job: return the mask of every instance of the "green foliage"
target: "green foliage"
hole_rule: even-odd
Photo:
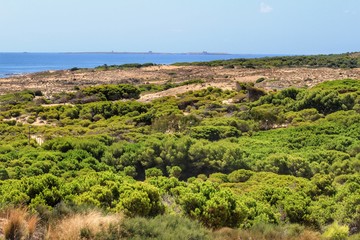
[[[118,69],[135,68],[139,68],[152,66],[156,66],[156,64],[152,63],[146,63],[142,64],[134,63],[126,63],[128,64],[116,65],[109,65],[105,64],[101,66],[95,67],[95,69],[100,70],[109,70]]]
[[[246,182],[254,173],[251,171],[243,169],[239,169],[241,170],[238,170],[231,172],[228,176],[229,181],[234,183],[239,182]]]
[[[120,233],[123,238],[130,239],[148,239],[171,240],[187,240],[192,239],[203,240],[210,239],[208,231],[197,222],[181,216],[177,215],[165,215],[161,216],[158,216],[152,219],[147,219],[138,217],[130,219],[125,220],[123,224],[120,227]],[[118,234],[113,237],[118,238]]]
[[[256,128],[252,122],[247,121],[243,120],[233,117],[219,117],[215,118],[206,118],[201,121],[201,125],[204,126],[216,126],[214,127],[223,126],[227,126],[234,127],[238,130],[242,132],[248,132]]]
[[[139,183],[127,186],[120,189],[120,199],[116,209],[123,210],[125,214],[129,216],[141,216],[145,217],[150,216],[155,216],[164,212],[164,207],[160,200],[160,195],[158,189],[152,186],[145,183]]]
[[[262,78],[258,78],[256,81],[256,83],[260,83],[266,80],[264,77],[260,77]]]
[[[359,67],[359,57],[353,57],[350,52],[345,54],[318,55],[310,56],[294,56],[272,57],[259,58],[249,59],[242,58],[238,59],[225,60],[221,60],[206,62],[183,63],[179,63],[173,64],[179,66],[187,66],[191,65],[198,66],[221,66],[229,68],[239,67],[246,68],[262,68],[285,67],[302,67],[317,68],[321,67],[338,68],[354,68]]]
[[[213,184],[209,182],[204,183],[198,182],[194,182],[187,188],[191,188],[191,192],[186,191],[185,187],[179,187],[174,190],[179,197],[179,202],[186,214],[191,217],[198,219],[206,226],[212,228],[217,228],[226,226],[233,227],[237,227],[244,221],[247,216],[247,208],[243,203],[238,201],[230,190],[226,189],[219,189]]]
[[[3,95],[0,96],[0,101],[2,104],[6,104],[15,105],[26,102],[29,102],[33,100],[35,96],[36,96],[34,91],[29,90],[25,90],[21,92],[16,92]]]
[[[273,172],[280,174],[289,174],[294,176],[303,177],[310,177],[312,174],[309,163],[304,159],[300,157],[288,156],[290,155],[284,154],[273,154],[275,155],[270,155],[263,161],[258,164],[260,164],[259,169],[262,170]]]
[[[163,174],[161,170],[162,169],[154,168],[150,168],[145,170],[145,174],[146,178],[156,177],[158,176],[162,176]]]
[[[168,169],[168,173],[170,177],[172,177],[179,178],[181,174],[182,170],[179,166],[172,166],[174,167],[169,167]]]
[[[323,235],[326,239],[333,240],[344,240],[348,238],[349,228],[346,226],[341,226],[336,222],[335,221],[332,225],[328,226],[326,230],[323,234]]]
[[[127,176],[136,177],[137,175],[136,168],[133,166],[128,166],[124,167],[124,172]]]
[[[235,137],[239,137],[241,134],[235,127],[229,126],[216,126],[218,127],[210,126],[197,126],[192,128],[191,129],[191,137],[199,139],[206,139],[210,141],[215,141],[219,140],[223,138]]]
[[[264,104],[264,105],[254,107],[250,110],[250,114],[251,118],[261,123],[261,128],[265,129],[266,130],[271,128],[274,124],[279,123],[283,120],[282,119],[283,109],[279,107],[276,107],[272,105],[268,104]]]
[[[105,96],[106,100],[112,101],[122,99],[135,98],[135,99],[139,98],[140,92],[140,90],[136,87],[132,85],[126,84],[120,84],[118,85],[105,85],[90,87],[85,88],[81,90],[81,92],[88,96],[93,95],[99,94]]]
[[[356,234],[360,228],[359,206],[360,202],[360,117],[357,106],[360,102],[359,82],[355,80],[340,80],[321,84],[309,90],[292,88],[269,93],[257,99],[249,99],[249,89],[256,91],[252,85],[239,83],[239,92],[210,88],[157,99],[148,104],[135,101],[105,101],[117,96],[119,88],[115,85],[92,87],[72,93],[61,93],[52,100],[73,101],[76,105],[39,106],[31,100],[36,93],[27,92],[5,96],[0,108],[0,205],[24,205],[44,216],[63,203],[77,208],[94,207],[107,211],[121,212],[130,218],[139,216],[161,218],[163,213],[182,214],[210,228],[233,227],[245,229],[254,229],[264,223],[275,225],[269,230],[289,224],[298,224],[311,227],[319,231],[336,221],[343,226],[347,226],[349,234]],[[169,83],[160,86],[140,87],[141,91],[157,91],[182,84],[199,83],[191,80],[183,83]],[[28,140],[29,126],[33,120],[44,125],[31,124],[30,132],[31,137],[45,141],[41,146],[33,139]],[[246,97],[239,104],[226,101],[242,94]],[[127,232],[129,238],[140,238],[136,228],[133,233]],[[113,232],[109,229],[107,234],[120,233],[118,227]],[[90,236],[84,229],[83,236]]]
[[[51,97],[52,102],[57,103],[62,103],[83,104],[92,102],[105,101],[114,101],[124,99],[138,99],[140,96],[140,90],[136,87],[132,85],[128,84],[119,84],[117,85],[110,84],[106,85],[100,85],[88,87],[81,89],[79,89],[75,92],[67,93],[63,92],[55,94]]]
[[[57,151],[66,152],[70,150],[75,148],[75,143],[74,139],[68,138],[56,138],[46,142],[43,146],[44,149],[47,150],[53,150]]]
[[[291,194],[291,195],[284,196],[286,197],[281,201],[281,203],[283,207],[285,215],[286,213],[286,218],[292,223],[304,223],[305,220],[308,213],[308,207],[310,203],[311,199],[303,194]]]
[[[344,105],[342,100],[337,92],[324,90],[324,91],[315,90],[307,92],[303,92],[301,93],[297,96],[298,100],[295,106],[295,110],[300,110],[308,108],[313,108],[317,109],[320,113],[327,114],[341,110],[346,109],[346,105]]]
[[[351,79],[346,79],[339,81],[340,80],[334,81],[329,81],[323,82],[315,86],[314,89],[327,90],[334,90],[340,93],[357,92],[360,86],[360,85],[359,81]]]

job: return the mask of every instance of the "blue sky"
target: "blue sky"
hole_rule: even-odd
[[[0,37],[0,52],[24,52],[105,51],[129,51],[140,52],[144,51],[165,52],[197,52],[201,51],[234,53],[299,54],[338,53],[360,51],[360,0],[100,0],[0,0],[0,20],[1,24]]]

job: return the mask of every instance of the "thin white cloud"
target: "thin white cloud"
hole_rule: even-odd
[[[260,12],[263,13],[269,13],[273,11],[273,8],[269,5],[263,2],[261,2],[260,7]]]

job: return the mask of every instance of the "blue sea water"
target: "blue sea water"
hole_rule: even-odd
[[[69,69],[74,67],[83,68],[91,68],[105,64],[110,65],[119,65],[129,63],[145,63],[168,64],[179,62],[189,62],[204,61],[221,60],[239,58],[253,58],[271,56],[264,54],[249,55],[241,54],[185,54],[146,53],[0,53],[0,78],[9,77],[7,76],[29,73],[53,70],[60,70]]]

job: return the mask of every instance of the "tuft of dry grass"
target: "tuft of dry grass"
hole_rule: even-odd
[[[60,220],[55,224],[51,227],[49,227],[47,234],[47,239],[52,240],[79,240],[84,238],[89,239],[99,233],[108,229],[112,225],[120,223],[122,220],[122,216],[118,215],[103,215],[99,212],[93,211],[88,213],[82,214],[75,214]]]
[[[299,239],[300,240],[318,240],[322,239],[320,233],[308,230],[305,230],[300,234]]]
[[[34,235],[37,228],[38,220],[39,220],[37,216],[33,215],[34,216],[30,216],[27,221],[27,225],[28,233],[31,237],[32,236]]]
[[[5,239],[15,240],[26,239],[32,239],[37,228],[38,218],[36,215],[31,215],[26,208],[11,208],[6,211],[5,221],[2,227],[2,229]]]
[[[226,227],[221,228],[213,232],[213,236],[215,240],[234,240],[243,239],[241,238],[240,237],[240,232],[239,230]],[[246,239],[245,237],[244,239]]]

